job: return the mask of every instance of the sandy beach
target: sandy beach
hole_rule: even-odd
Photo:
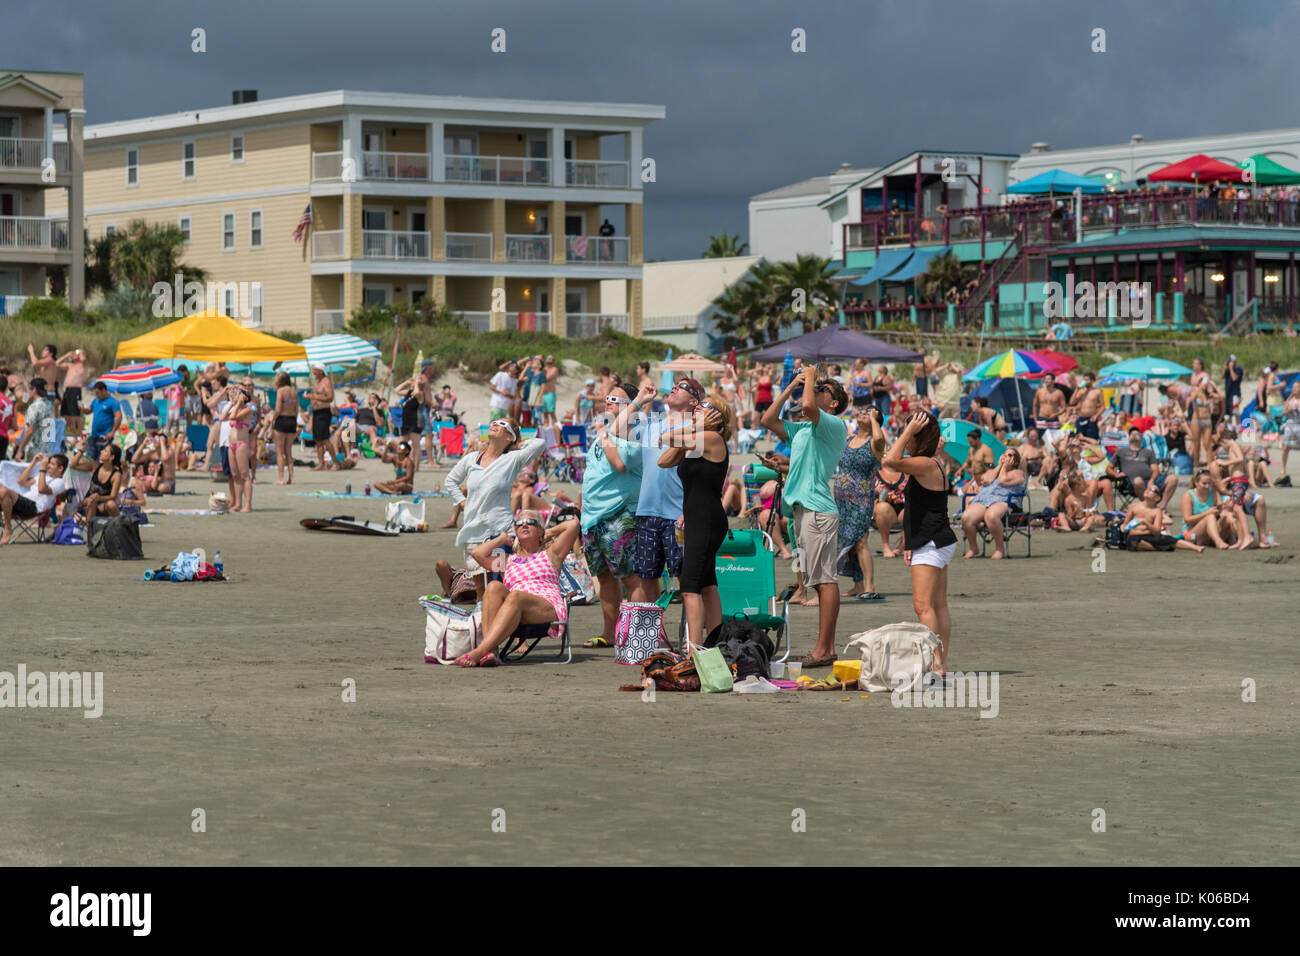
[[[895,709],[886,694],[788,692],[767,696],[658,694],[653,704],[616,688],[640,672],[614,663],[611,650],[578,650],[568,666],[538,662],[471,671],[424,664],[422,594],[436,590],[432,563],[453,550],[450,530],[387,539],[313,533],[298,527],[300,517],[345,514],[382,520],[383,502],[297,497],[315,489],[341,489],[345,476],[300,471],[301,485],[276,489],[263,469],[252,516],[158,516],[142,533],[148,562],[93,561],[79,548],[14,544],[0,551],[7,602],[1,669],[103,671],[105,710],[98,720],[67,710],[1,710],[6,773],[0,793],[0,862],[7,864],[435,864],[588,863],[1274,864],[1298,862],[1293,726],[1299,671],[1292,654],[1300,490],[1268,493],[1280,548],[1273,552],[1138,555],[1108,551],[1106,573],[1094,573],[1091,538],[1035,532],[1032,559],[960,561],[952,568],[953,668],[1001,672],[999,716],[981,720],[977,710]],[[912,619],[906,569],[896,560],[877,562],[883,605],[844,604],[837,643],[878,624]],[[231,583],[136,584],[144,571],[195,545],[222,552]],[[816,611],[793,610],[795,652],[812,649]],[[598,632],[598,610],[578,607],[572,615],[576,644]],[[386,472],[370,461],[346,476],[356,489]],[[206,495],[217,485],[185,474],[180,489]],[[429,498],[431,522],[445,520],[449,499]],[[1241,701],[1244,678],[1258,681],[1257,703]],[[416,488],[434,488],[444,472],[423,470]],[[1092,832],[1095,808],[1107,812],[1107,833]],[[181,495],[166,505],[198,508],[204,498]],[[205,810],[206,832],[191,831],[194,809]],[[341,700],[347,679],[355,681],[356,703]],[[791,830],[797,809],[805,812],[806,832]]]

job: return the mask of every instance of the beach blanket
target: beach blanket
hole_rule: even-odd
[[[376,493],[369,495],[359,492],[347,493],[320,490],[313,492],[291,492],[290,496],[338,499],[374,499],[378,500],[389,499],[409,499],[427,497],[447,497],[448,493],[441,490],[428,490],[416,491],[401,495],[388,495]]]
[[[208,509],[189,509],[167,508],[145,508],[142,512],[146,515],[156,514],[169,515],[211,515],[224,514],[228,512],[219,512]]]

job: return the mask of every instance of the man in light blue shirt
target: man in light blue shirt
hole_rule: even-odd
[[[615,435],[604,423],[614,421],[636,395],[631,385],[618,385],[605,398],[606,417],[597,419],[598,436],[588,449],[582,483],[581,541],[589,570],[599,581],[603,620],[602,636],[584,643],[586,647],[612,646],[624,586],[630,595],[639,591],[640,582],[635,572],[636,536],[636,515],[642,480],[642,446]]]
[[[653,602],[659,598],[661,591],[659,580],[665,568],[670,576],[676,577],[680,570],[683,549],[676,536],[682,520],[683,490],[676,468],[661,468],[658,464],[661,434],[692,423],[695,407],[706,397],[704,387],[694,379],[682,378],[669,392],[665,399],[668,410],[667,415],[651,417],[640,423],[640,435],[631,435],[642,447],[642,478],[636,516],[637,543],[634,568],[641,583],[634,601]],[[623,408],[614,426],[616,435],[629,435],[628,425],[639,412],[649,408],[658,390],[651,382],[640,389],[631,405]]]
[[[838,417],[850,402],[842,385],[833,378],[819,377],[816,365],[807,365],[763,414],[761,424],[790,445],[790,466],[784,489],[784,500],[793,506],[794,536],[800,552],[805,587],[816,587],[819,615],[818,639],[813,652],[802,659],[805,667],[829,666],[835,660],[834,637],[840,602],[837,567],[839,511],[830,490],[830,481],[847,442],[847,425]],[[778,412],[793,391],[802,385],[803,422],[781,421]]]

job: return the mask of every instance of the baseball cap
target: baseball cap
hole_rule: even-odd
[[[678,381],[676,384],[681,387],[697,401],[701,401],[705,398],[706,392],[702,384],[692,378],[685,378]]]
[[[586,386],[587,385],[594,385],[595,383],[595,379],[590,378],[585,381]]]
[[[1229,361],[1236,361],[1237,359],[1236,355],[1234,354],[1230,354],[1229,357]]]
[[[323,363],[317,362],[312,362],[309,367],[313,370],[319,370],[324,373],[328,372]]]

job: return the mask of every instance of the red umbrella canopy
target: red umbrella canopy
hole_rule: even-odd
[[[1186,159],[1151,173],[1147,177],[1148,181],[1166,181],[1200,183],[1215,181],[1245,182],[1246,170],[1214,159],[1204,154],[1197,154]]]
[[[1040,378],[1047,374],[1056,375],[1078,367],[1078,362],[1071,356],[1049,349],[1031,350],[1032,355],[1036,356],[1045,367],[1043,372],[1027,375],[1026,378]]]

